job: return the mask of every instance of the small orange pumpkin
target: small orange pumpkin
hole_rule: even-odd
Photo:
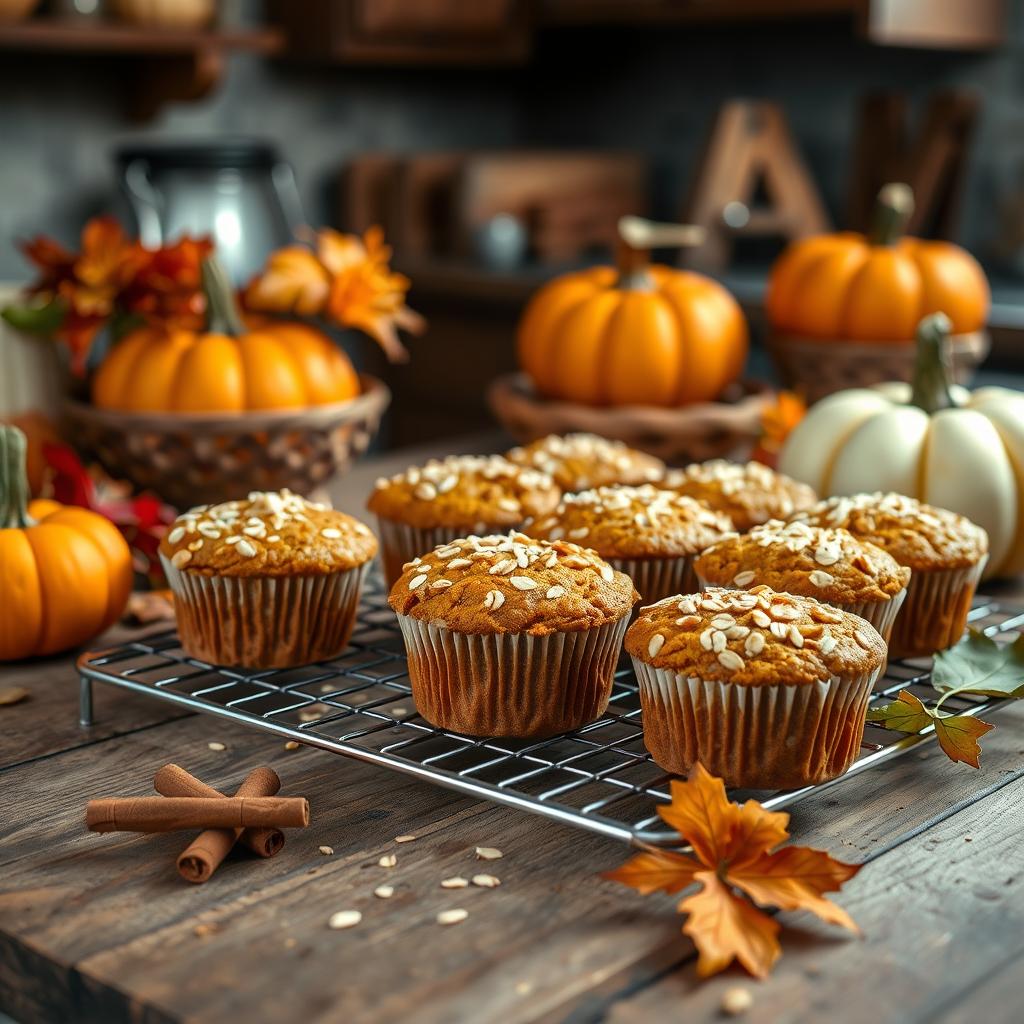
[[[617,268],[603,266],[561,276],[543,287],[529,302],[518,329],[518,360],[542,396],[592,405],[622,405],[675,406],[714,399],[740,375],[747,355],[748,331],[739,305],[726,289],[704,275],[649,263],[649,247],[692,241],[693,228],[653,225],[638,218],[623,218]]]
[[[848,232],[810,237],[792,242],[777,260],[771,273],[766,296],[767,317],[777,331],[812,338],[905,343],[912,344],[918,323],[927,315],[942,310],[950,318],[954,335],[979,331],[987,320],[990,298],[989,287],[982,268],[970,254],[952,243],[901,236],[913,209],[913,193],[906,184],[895,183],[884,186],[879,194],[874,225],[869,235]]]
[[[5,610],[0,615],[0,661],[50,654],[77,646],[104,630],[120,617],[132,588],[133,578],[130,549],[116,527],[104,517],[89,510],[44,500],[29,503],[25,466],[27,441],[21,430],[11,426],[0,426],[0,595]]]
[[[344,401],[359,395],[359,379],[348,357],[322,332],[302,323],[268,321],[253,329],[247,328],[239,314],[228,282],[217,262],[208,259],[202,269],[209,314],[208,332],[144,327],[133,332],[116,344],[98,368],[92,386],[93,403],[100,408],[125,412],[234,413],[261,410],[292,409]]]

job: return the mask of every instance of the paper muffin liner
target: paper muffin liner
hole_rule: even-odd
[[[669,773],[685,775],[697,761],[730,786],[755,789],[792,789],[842,776],[858,756],[870,693],[882,666],[862,675],[838,676],[808,684],[753,686],[707,680],[653,667],[633,657],[642,707],[645,745],[657,764]]]
[[[693,593],[697,586],[697,578],[693,568],[693,556],[667,558],[627,559],[608,558],[604,559],[615,569],[624,573],[631,578],[642,600],[634,609],[633,618],[641,607],[656,603],[664,598],[677,594]]]
[[[618,656],[630,616],[624,613],[618,620],[593,629],[536,636],[526,633],[463,634],[442,625],[402,615],[398,616],[407,651],[412,693],[418,712],[436,727],[475,736],[544,737],[581,727],[601,716],[609,703]]]
[[[213,664],[254,668],[292,667],[335,657],[345,650],[355,622],[362,584],[370,563],[355,568],[320,575],[228,577],[177,569],[161,554],[161,561],[174,597],[174,606],[182,648],[191,656]]]
[[[959,569],[928,571],[914,571],[909,584],[905,605],[896,620],[889,643],[891,658],[924,657],[948,648],[957,643],[964,633],[973,598],[987,561],[986,555],[975,566]]]
[[[907,599],[908,589],[905,588],[886,601],[863,601],[846,603],[820,598],[821,603],[858,616],[869,622],[879,633],[888,645],[899,611]],[[695,573],[695,578],[699,587],[703,591],[709,586],[719,586]],[[912,575],[910,587],[914,584]]]
[[[391,587],[402,574],[404,564],[431,551],[437,546],[450,543],[478,531],[470,527],[453,527],[419,528],[378,517],[379,535],[381,546],[381,560],[387,587]],[[502,527],[497,532],[508,532],[508,528]]]

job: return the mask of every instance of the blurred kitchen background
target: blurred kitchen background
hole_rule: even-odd
[[[379,221],[395,251],[394,266],[413,280],[409,303],[431,322],[406,366],[388,366],[370,341],[358,356],[363,366],[386,378],[396,394],[385,436],[389,445],[460,432],[491,422],[484,395],[489,380],[515,367],[514,325],[537,285],[566,268],[607,256],[611,227],[622,212],[686,221],[716,196],[699,174],[716,116],[733,100],[764,101],[778,106],[733,108],[790,134],[810,178],[802,213],[825,228],[864,227],[866,200],[889,175],[886,126],[905,124],[908,150],[928,136],[934,165],[918,169],[931,188],[918,231],[963,243],[983,262],[993,286],[991,367],[1020,367],[1024,354],[1024,13],[1020,5],[996,0],[356,0],[223,0],[44,0],[25,19],[0,24],[0,281],[25,282],[33,275],[15,247],[16,240],[47,233],[72,246],[88,217],[112,209],[146,240],[161,218],[146,211],[147,189],[178,205],[183,225],[215,231],[223,245],[245,242],[230,259],[238,279],[260,266],[270,248],[287,240],[287,222],[361,231]],[[709,247],[682,257],[726,282],[742,301],[758,345],[765,274],[788,229],[738,204],[718,206]],[[157,27],[132,22],[138,12],[163,6],[204,24]],[[184,144],[219,143],[218,151],[197,154]],[[26,0],[0,0],[0,9],[34,6]],[[235,197],[211,204],[218,187]]]

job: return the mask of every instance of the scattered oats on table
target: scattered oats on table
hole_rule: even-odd
[[[752,1008],[754,1000],[752,995],[748,989],[740,987],[733,987],[726,990],[723,994],[720,1005],[722,1012],[729,1016],[738,1016],[745,1013]]]
[[[494,860],[502,858],[502,851],[496,848],[488,847],[479,847],[478,845],[475,849],[476,858],[482,860]]]
[[[288,740],[284,745],[284,749],[287,751],[293,751],[299,749],[300,743],[293,740]]]
[[[394,887],[390,885],[384,884],[376,887],[373,892],[376,897],[383,899],[390,899],[394,894]]]
[[[322,845],[318,847],[319,853],[325,856],[329,856],[334,854],[334,851],[333,847],[326,845]]]
[[[208,748],[212,751],[219,752],[225,751],[227,749],[225,743],[214,741],[212,741],[207,744]]]
[[[346,910],[337,912],[330,917],[328,921],[328,927],[333,930],[347,929],[358,925],[362,919],[362,913],[356,910]]]
[[[470,883],[464,878],[460,876],[454,876],[442,880],[440,884],[442,888],[449,889],[466,888]]]
[[[416,840],[417,836],[409,834],[404,834],[396,837],[394,841],[401,844],[411,842]]]
[[[469,914],[465,909],[459,908],[454,908],[437,913],[436,918],[437,922],[442,925],[451,925],[460,923],[468,918]]]
[[[493,875],[483,873],[474,875],[471,880],[474,886],[486,888],[493,888],[497,887],[501,884],[500,879]]]
[[[393,854],[387,854],[380,857],[378,861],[378,866],[385,868],[391,868],[396,866],[397,862],[397,857]]]

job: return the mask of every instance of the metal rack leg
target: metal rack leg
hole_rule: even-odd
[[[80,705],[79,724],[83,727],[89,727],[94,724],[93,705],[93,692],[92,685],[93,681],[83,675],[80,679]]]

